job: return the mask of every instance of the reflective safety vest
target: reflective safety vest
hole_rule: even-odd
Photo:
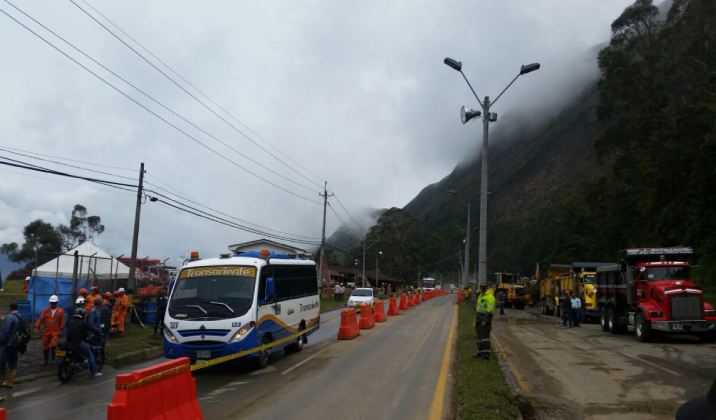
[[[478,317],[482,316],[488,321],[490,320],[494,312],[495,306],[495,298],[493,294],[488,290],[486,292],[480,293],[477,297],[476,314],[477,312]]]

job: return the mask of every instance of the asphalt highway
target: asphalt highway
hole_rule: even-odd
[[[632,332],[616,335],[603,332],[598,324],[586,324],[579,328],[562,328],[555,317],[512,309],[504,316],[496,315],[493,330],[493,343],[498,344],[506,356],[506,373],[513,387],[533,403],[540,418],[570,419],[575,418],[595,420],[608,419],[651,420],[673,420],[678,407],[686,400],[705,395],[716,377],[716,345],[701,344],[697,338],[690,336],[663,336],[650,343],[639,343]]]
[[[438,382],[454,310],[454,294],[433,299],[376,325],[372,330],[361,330],[361,336],[353,340],[337,341],[339,318],[325,324],[315,333],[311,335],[303,351],[296,354],[286,354],[277,347],[266,370],[256,370],[245,361],[234,361],[194,372],[200,406],[206,419],[269,418],[356,419],[361,418],[428,418]],[[2,391],[7,400],[2,404],[11,419],[104,419],[114,391],[114,377],[119,373],[124,373],[164,361],[160,358],[116,370],[107,365],[101,378],[91,379],[88,373],[81,373],[68,384],[60,384],[54,377],[19,385],[11,391]],[[446,388],[443,417],[452,417],[452,385]],[[322,313],[322,319],[327,319],[340,311]]]

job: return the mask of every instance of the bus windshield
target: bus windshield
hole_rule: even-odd
[[[182,270],[174,286],[168,309],[171,317],[181,319],[204,319],[213,318],[218,319],[233,318],[245,315],[252,306],[256,277],[256,267],[203,267]]]
[[[433,280],[422,280],[422,287],[425,288],[434,288],[435,286],[435,281]]]
[[[649,281],[678,280],[690,280],[690,275],[688,267],[679,267],[674,266],[670,267],[652,267],[646,268],[646,279]]]

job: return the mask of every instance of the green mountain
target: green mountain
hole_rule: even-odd
[[[490,144],[488,238],[488,271],[513,270],[531,276],[537,263],[544,267],[551,262],[616,260],[618,251],[626,247],[689,245],[695,248],[704,286],[716,289],[716,161],[716,29],[716,2],[708,0],[678,0],[665,4],[661,13],[649,0],[638,0],[613,21],[611,42],[597,54],[601,77],[597,82],[587,83],[579,95],[558,111],[540,118],[539,125],[524,116],[514,116],[506,128],[507,116],[492,126]],[[453,188],[467,200],[479,200],[480,162],[476,159],[458,167],[444,179],[427,187],[404,208],[423,222],[425,262],[433,271],[454,270],[454,261],[435,263],[456,253],[462,246],[461,235],[454,225],[465,226],[466,207],[446,191]],[[472,241],[471,258],[477,260],[477,239]],[[478,212],[473,210],[471,225],[478,224]]]

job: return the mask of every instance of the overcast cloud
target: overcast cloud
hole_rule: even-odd
[[[424,187],[448,174],[456,164],[477,150],[479,131],[477,125],[462,126],[459,121],[460,105],[478,106],[461,77],[441,63],[446,55],[460,60],[479,95],[495,97],[525,63],[540,62],[543,69],[518,80],[493,110],[502,116],[520,105],[534,107],[534,113],[562,105],[574,91],[574,80],[597,77],[593,61],[585,61],[586,50],[609,39],[609,25],[631,0],[371,1],[259,1],[88,1],[269,142],[325,180],[350,210],[404,206]],[[130,169],[108,171],[136,178],[140,161],[145,162],[150,182],[161,180],[209,206],[266,227],[313,237],[320,237],[322,206],[294,197],[250,175],[201,147],[113,90],[0,13],[0,145]],[[66,0],[18,1],[13,3],[99,61],[219,139],[309,189],[292,184],[251,163],[150,102],[35,25],[3,1],[0,7],[144,104],[232,160],[264,178],[302,196],[318,201],[318,187],[276,162],[172,84]],[[0,173],[0,243],[22,240],[22,226],[35,219],[66,224],[73,205],[80,202],[102,218],[107,230],[95,242],[114,255],[130,253],[135,199],[131,193],[110,191],[105,187],[2,167]],[[172,257],[197,249],[210,256],[224,250],[228,244],[253,239],[253,235],[222,227],[150,202],[143,206],[139,256]],[[20,157],[25,161],[75,173],[82,172]],[[340,226],[338,220],[329,212],[328,233]],[[345,221],[350,219],[334,201],[334,207]]]

